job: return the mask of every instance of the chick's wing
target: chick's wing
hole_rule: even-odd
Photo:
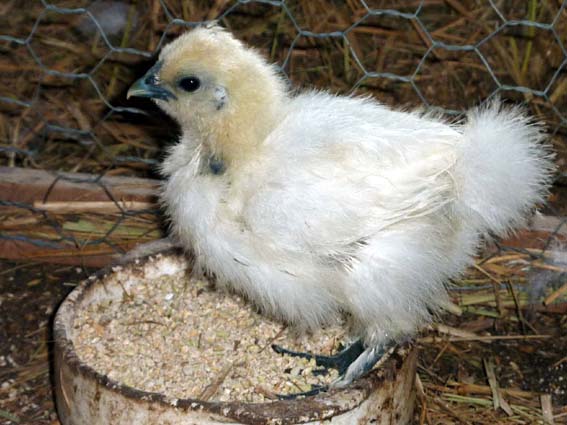
[[[380,231],[402,221],[413,220],[435,213],[452,202],[455,195],[455,184],[450,173],[454,160],[453,145],[460,135],[451,128],[412,116],[399,120],[399,113],[366,105],[360,99],[346,99],[346,105],[329,105],[331,99],[325,97],[314,105],[300,105],[289,113],[270,137],[262,151],[257,165],[247,178],[245,201],[242,206],[242,218],[252,233],[257,237],[273,241],[287,249],[315,253],[319,255],[345,255],[366,239],[378,235]]]

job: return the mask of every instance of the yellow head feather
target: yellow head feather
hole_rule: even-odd
[[[176,119],[185,131],[196,132],[203,141],[214,154],[221,155],[225,161],[234,163],[246,158],[251,151],[258,148],[275,125],[281,115],[282,101],[286,95],[285,86],[274,67],[268,63],[258,52],[246,46],[222,28],[214,26],[197,28],[182,35],[164,48],[159,56],[162,66],[159,73],[159,80],[178,94],[177,99],[166,101],[158,101],[159,105]],[[217,110],[207,107],[207,102],[213,102],[203,94],[196,94],[185,95],[176,88],[176,81],[188,75],[194,75],[205,80],[226,93],[226,105]]]

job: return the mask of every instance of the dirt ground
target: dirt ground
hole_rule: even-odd
[[[57,307],[74,286],[86,274],[83,270],[72,267],[64,267],[53,265],[1,262],[0,267],[0,342],[0,418],[0,424],[58,424],[54,406],[50,372],[51,322]]]

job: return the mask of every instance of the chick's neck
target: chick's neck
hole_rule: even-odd
[[[234,94],[230,104],[225,111],[220,111],[212,117],[196,118],[194,131],[198,133],[206,151],[222,160],[227,167],[235,167],[246,164],[255,159],[265,140],[281,120],[283,113],[286,95],[279,85],[272,84],[271,91],[264,86],[260,90],[258,85]]]

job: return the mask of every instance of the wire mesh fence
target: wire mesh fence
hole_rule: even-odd
[[[162,45],[189,28],[215,19],[278,64],[281,71],[293,86],[323,88],[339,93],[370,93],[382,102],[397,106],[426,107],[456,117],[469,107],[498,95],[527,105],[535,116],[546,122],[562,164],[567,130],[567,1],[435,0],[407,1],[394,0],[232,1],[135,0],[129,1],[97,0],[25,0],[2,2],[0,10],[0,165],[52,171],[48,174],[34,174],[27,178],[43,180],[43,192],[34,198],[21,193],[0,195],[1,214],[0,239],[4,241],[4,251],[34,247],[34,256],[63,256],[79,252],[86,255],[105,255],[126,250],[139,241],[150,240],[163,234],[151,193],[114,192],[114,185],[132,185],[125,180],[112,180],[115,176],[154,177],[161,147],[177,137],[175,125],[156,108],[143,100],[126,101],[127,87],[148,68]],[[89,187],[89,206],[77,193]],[[143,186],[152,183],[132,180]]]

